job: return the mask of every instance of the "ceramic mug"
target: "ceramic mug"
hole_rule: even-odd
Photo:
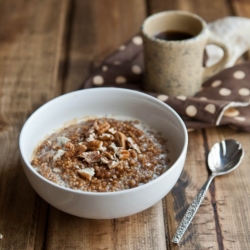
[[[141,29],[144,45],[145,67],[145,74],[144,85],[146,90],[171,95],[184,95],[191,96],[198,92],[203,81],[215,74],[223,69],[229,59],[229,51],[225,43],[210,32],[207,23],[200,17],[192,13],[181,11],[165,11],[153,15],[147,18],[144,22]],[[204,55],[205,46],[209,44],[214,44],[223,49],[224,55],[222,59],[212,66],[207,68],[203,67]],[[184,33],[190,35],[190,37],[182,40],[168,40],[160,39],[157,35],[163,32],[167,32]]]

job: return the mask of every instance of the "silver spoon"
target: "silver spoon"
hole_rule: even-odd
[[[244,151],[240,143],[232,139],[228,139],[218,143],[214,144],[208,156],[208,166],[212,173],[192,202],[184,216],[172,240],[173,243],[179,243],[183,235],[187,229],[197,211],[205,196],[207,190],[214,177],[226,174],[232,171],[238,167],[242,160],[244,155]]]

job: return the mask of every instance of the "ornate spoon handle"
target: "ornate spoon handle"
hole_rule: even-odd
[[[172,237],[172,242],[175,243],[179,243],[180,240],[187,229],[197,211],[205,196],[207,190],[211,182],[215,176],[213,173],[205,183],[199,192],[196,196],[186,212],[173,238]]]

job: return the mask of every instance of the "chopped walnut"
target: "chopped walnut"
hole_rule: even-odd
[[[77,156],[84,159],[82,160],[84,160],[89,163],[93,163],[98,162],[100,161],[102,156],[101,155],[98,151],[91,151],[93,152],[89,151],[91,152],[84,152]]]
[[[125,149],[126,147],[126,141],[127,137],[121,132],[117,132],[115,135],[116,139],[120,146],[121,147]]]
[[[61,169],[60,169],[56,167],[51,170],[55,173],[61,173],[62,172]]]
[[[109,161],[106,157],[102,156],[104,157],[100,157],[102,158],[100,159],[103,164],[108,164],[109,162]]]
[[[85,178],[90,181],[94,175],[95,173],[95,172],[94,168],[85,168],[77,171],[80,176],[84,178]]]
[[[119,162],[117,161],[109,161],[108,166],[110,169],[116,168],[119,164]]]
[[[68,141],[69,143],[70,139],[66,137],[62,136],[58,137],[57,138],[57,143],[62,146],[64,146]]]
[[[75,149],[74,143],[73,145],[71,142],[67,142],[65,145],[65,148],[67,148],[71,150],[72,151],[76,150]]]
[[[65,151],[61,149],[59,149],[55,155],[53,157],[53,161],[55,161],[59,159],[63,154],[64,156]]]
[[[107,131],[110,127],[110,124],[105,121],[104,123],[100,124],[99,125],[99,126],[98,131],[97,129],[98,134],[102,134]]]
[[[37,148],[31,163],[36,171],[47,179],[65,187],[91,192],[112,192],[135,187],[148,182],[162,174],[165,170],[167,166],[167,151],[164,145],[164,139],[153,133],[147,128],[143,131],[137,128],[138,121],[123,121],[110,118],[101,118],[99,119],[90,119],[67,127],[48,138],[40,145]]]
[[[128,137],[127,140],[129,144],[129,146],[135,150],[136,150],[137,153],[141,153],[141,152],[137,144],[135,143],[134,142],[132,138],[130,137]]]
[[[104,141],[113,140],[114,138],[114,136],[110,134],[106,133],[102,133],[104,134],[101,134],[98,138]]]
[[[86,142],[85,144],[87,148],[87,149],[92,150],[98,150],[102,151],[106,150],[106,147],[103,147],[103,141],[95,140],[94,141]]]
[[[86,151],[87,150],[87,146],[83,144],[78,144],[77,151],[78,149],[78,154],[80,154]]]
[[[88,138],[85,140],[88,142],[96,140],[95,139],[95,133],[90,133],[92,134],[89,134]]]
[[[137,158],[137,154],[135,150],[133,149],[129,149],[130,155],[132,158]]]
[[[109,148],[110,148],[116,153],[119,149],[120,148],[116,146],[115,143],[112,142],[109,146]]]
[[[109,132],[114,135],[117,131],[112,127],[113,128],[108,129]]]
[[[110,153],[111,152],[103,151],[103,155],[109,159],[111,160],[115,159],[115,156]]]
[[[120,150],[117,152],[117,154],[120,160],[125,160],[129,158],[130,156],[130,152],[127,150],[122,150],[124,149]]]
[[[98,131],[99,130],[99,126],[97,121],[95,121],[93,126],[94,128],[94,129]]]

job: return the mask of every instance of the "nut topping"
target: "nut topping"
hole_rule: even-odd
[[[70,149],[68,150],[74,151],[75,149],[74,143],[73,145],[72,143],[68,141],[65,145],[65,148]]]
[[[83,144],[78,145],[80,144],[78,144],[77,148],[78,152],[79,155],[87,150],[87,146]]]
[[[95,173],[95,172],[94,168],[85,168],[77,171],[80,176],[90,181],[94,175]]]
[[[107,131],[110,127],[110,124],[105,121],[104,123],[97,125],[100,127],[97,129],[97,133],[99,134],[102,134]]]
[[[116,157],[114,156],[109,152],[105,151],[104,151],[103,150],[103,155],[109,159],[112,160]]]
[[[130,149],[129,151],[132,158],[137,158],[137,154],[135,150],[134,149]]]
[[[55,161],[61,157],[63,154],[64,156],[65,151],[61,149],[59,149],[55,155],[53,157],[53,161]]]
[[[107,130],[112,134],[115,134],[116,132],[116,131],[113,127]]]
[[[122,147],[124,149],[126,149],[126,141],[127,137],[121,132],[117,132],[115,135],[115,137],[121,148]]]
[[[105,157],[101,157],[101,162],[104,164],[108,164],[109,162],[109,160]]]
[[[101,155],[98,151],[92,151],[94,152],[89,151],[91,152],[84,152],[77,156],[83,159],[85,161],[89,163],[93,163],[98,162],[100,161],[102,156]]]
[[[99,150],[103,151],[106,150],[106,147],[103,147],[103,141],[95,140],[94,141],[86,142],[85,144],[87,148],[87,149],[92,150]]]
[[[57,143],[62,146],[64,146],[68,141],[69,143],[70,139],[66,137],[62,136],[58,136],[60,137],[57,137]]]
[[[114,138],[113,135],[106,133],[102,133],[104,134],[101,134],[98,138],[104,141],[111,140],[115,139]]]
[[[120,160],[125,160],[129,158],[130,158],[130,152],[127,150],[119,150],[117,153]]]
[[[92,134],[89,134],[88,138],[85,140],[88,142],[96,140],[95,139],[95,133],[90,133]]]
[[[108,163],[108,167],[111,169],[116,168],[119,164],[119,162],[117,161],[111,161]]]
[[[132,138],[130,137],[128,137],[127,140],[129,144],[129,146],[135,150],[136,150],[136,152],[140,154],[141,152],[137,144],[135,143],[134,142]]]
[[[90,119],[69,126],[47,138],[39,145],[34,153],[34,157],[31,162],[35,170],[40,174],[49,180],[62,186],[78,190],[93,192],[112,192],[132,188],[146,183],[157,177],[163,173],[167,167],[167,150],[165,144],[165,140],[150,130],[138,121],[125,121],[108,118],[101,118],[99,119]],[[137,124],[143,126],[139,126],[145,130],[139,130]]]

